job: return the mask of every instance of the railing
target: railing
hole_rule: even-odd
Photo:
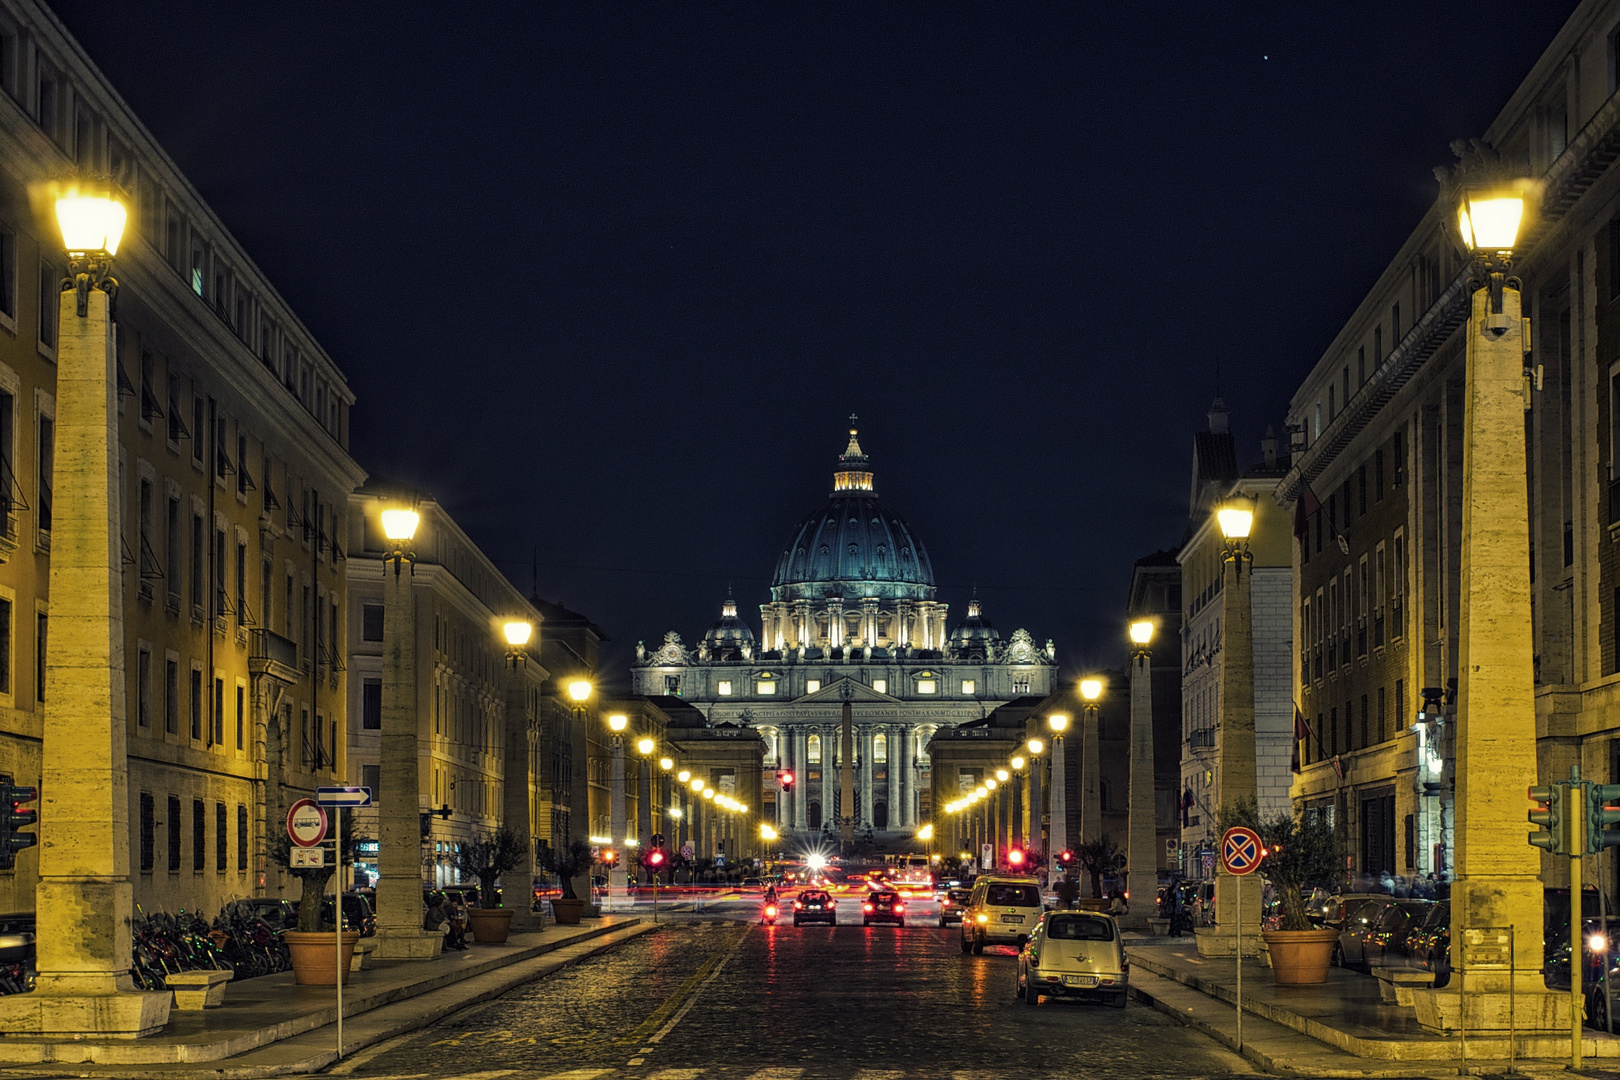
[[[292,668],[298,667],[298,646],[295,642],[267,629],[252,630],[250,636],[251,647],[250,658],[268,660]]]
[[[1187,740],[1191,749],[1207,748],[1213,748],[1215,744],[1215,731],[1212,727],[1193,730]]]

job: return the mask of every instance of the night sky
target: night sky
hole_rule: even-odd
[[[1056,639],[1066,673],[1118,662],[1131,562],[1180,541],[1187,525],[1191,443],[1220,381],[1245,465],[1259,458],[1259,439],[1436,194],[1431,166],[1450,163],[1449,140],[1480,135],[1576,5],[1573,1],[1236,5],[804,4],[183,4],[58,0],[58,14],[345,372],[357,396],[351,450],[364,467],[427,488],[525,591],[537,551],[539,594],[587,613],[614,637],[608,678],[623,687],[631,648],[675,628],[691,643],[716,616],[729,584],[755,630],[776,558],[794,525],[826,497],[847,414],[856,412],[882,497],[912,523],[928,549],[954,626],[976,584],[993,623]]]

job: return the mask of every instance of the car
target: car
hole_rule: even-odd
[[[1363,944],[1365,938],[1383,917],[1385,913],[1394,903],[1393,896],[1383,895],[1345,904],[1343,920],[1337,928],[1325,923],[1325,928],[1337,929],[1339,935],[1334,945],[1332,959],[1334,965],[1348,968],[1365,969],[1366,965]]]
[[[964,912],[971,898],[971,890],[960,888],[951,888],[946,890],[940,901],[940,927],[944,928],[953,922],[961,923]]]
[[[820,922],[830,925],[836,925],[836,903],[830,894],[824,890],[814,889],[801,890],[793,903],[793,922],[796,927],[808,922]]]
[[[376,919],[367,897],[351,892],[343,895],[342,901],[345,927],[351,930],[358,930],[362,937],[372,937],[376,935],[377,929]],[[332,895],[323,896],[321,916],[323,923],[332,923]]]
[[[756,889],[763,890],[764,886],[764,881],[756,877],[742,879],[741,886],[742,889]]]
[[[1039,882],[1032,876],[980,875],[976,880],[961,923],[961,952],[981,953],[987,944],[1012,944],[1021,948],[1045,910]]]
[[[869,926],[876,922],[891,922],[900,927],[904,927],[906,907],[904,900],[896,891],[888,889],[878,889],[870,892],[862,904],[863,926]]]
[[[1421,924],[1414,923],[1408,931],[1405,952],[1415,966],[1434,973],[1436,987],[1444,987],[1449,980],[1450,910],[1449,899],[1434,903]]]
[[[236,902],[245,906],[249,914],[262,920],[270,927],[276,930],[297,928],[297,904],[291,901],[279,898],[257,897]]]
[[[1377,924],[1364,932],[1361,942],[1361,952],[1364,965],[1369,971],[1375,968],[1406,968],[1419,966],[1406,947],[1411,928],[1424,924],[1436,904],[1429,900],[1404,898],[1395,900],[1387,906]]]
[[[1128,994],[1128,962],[1115,918],[1100,912],[1060,910],[1042,914],[1019,953],[1015,994],[1031,1007],[1038,1007],[1041,996],[1100,998],[1117,1008],[1125,1008]]]

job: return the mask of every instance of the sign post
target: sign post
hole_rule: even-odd
[[[1245,827],[1233,827],[1223,834],[1220,857],[1223,868],[1231,875],[1240,877],[1251,873],[1257,869],[1265,854],[1265,850],[1257,833]],[[1235,898],[1234,913],[1236,979],[1236,1050],[1240,1055],[1242,1050],[1242,919],[1241,904],[1242,888],[1232,890]]]
[[[321,814],[324,832],[325,808],[332,807],[334,823],[334,863],[337,881],[334,893],[336,1012],[336,1058],[341,1061],[344,1051],[343,1020],[343,990],[349,962],[343,947],[344,915],[342,899],[344,893],[343,870],[341,853],[342,813],[344,808],[359,808],[371,805],[370,789],[363,787],[319,787],[314,806]],[[292,818],[289,814],[289,830]]]

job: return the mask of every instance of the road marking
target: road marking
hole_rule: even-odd
[[[746,1080],[797,1080],[806,1071],[802,1068],[771,1067],[752,1072]]]
[[[607,1076],[615,1071],[609,1068],[581,1068],[562,1072],[545,1074],[544,1080],[595,1080],[599,1077]]]
[[[657,1045],[674,1029],[700,998],[709,985],[719,976],[730,959],[735,955],[748,934],[746,930],[743,934],[739,935],[735,943],[714,966],[713,970],[703,982],[698,985],[687,1000],[656,1033],[647,1039],[648,1043]]]
[[[905,1070],[891,1070],[863,1069],[853,1074],[851,1080],[902,1080],[906,1075]]]
[[[644,1059],[640,1057],[630,1058],[626,1065],[637,1066],[643,1064]]]
[[[648,1080],[697,1080],[708,1072],[708,1068],[668,1068],[655,1071],[648,1076]]]

